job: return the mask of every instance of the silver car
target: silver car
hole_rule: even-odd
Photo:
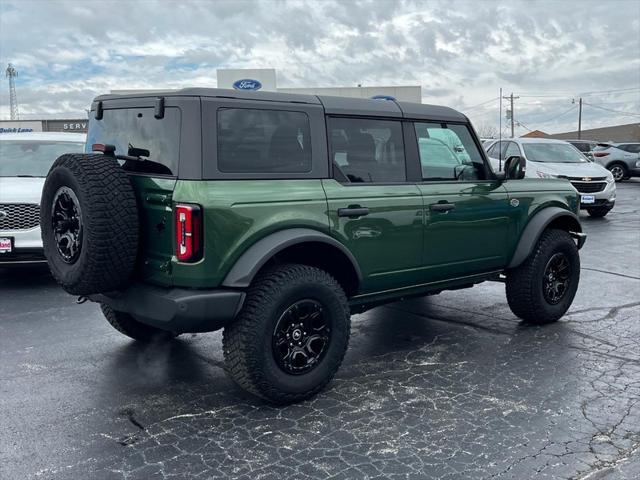
[[[32,263],[45,262],[39,224],[39,211],[42,188],[50,167],[57,157],[64,153],[84,151],[85,134],[59,133],[35,133],[0,134],[0,264]]]
[[[592,217],[604,217],[614,207],[616,198],[616,188],[613,175],[599,164],[590,161],[577,149],[571,144],[561,140],[538,138],[510,138],[484,145],[494,171],[499,171],[503,169],[505,160],[512,156],[519,156],[525,161],[525,178],[563,178],[569,180],[574,187],[580,194],[580,208],[586,210]]]
[[[594,157],[594,161],[608,169],[612,174],[616,182],[622,181],[631,177],[640,177],[640,143],[628,142],[623,143],[599,143],[593,153]]]

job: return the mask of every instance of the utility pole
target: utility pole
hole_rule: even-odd
[[[510,100],[510,110],[511,130],[511,138],[514,138],[514,99],[518,99],[521,97],[517,96],[514,97],[513,93],[512,93],[507,97],[502,97]]]
[[[14,78],[18,76],[18,73],[10,62],[6,70],[6,75],[9,79],[10,99],[10,120],[18,120],[19,118],[18,105],[15,87],[15,83]]]
[[[581,127],[582,107],[582,97],[580,97],[579,100],[579,109],[578,128],[578,139],[581,139]]]

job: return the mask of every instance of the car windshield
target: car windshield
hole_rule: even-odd
[[[586,163],[588,160],[575,148],[569,144],[557,143],[524,143],[523,146],[527,160],[536,162],[549,163]]]
[[[83,152],[85,143],[73,142],[47,141],[26,140],[0,140],[0,177],[14,177],[18,176],[33,177],[45,177],[54,161],[61,155],[65,153],[76,152]]]

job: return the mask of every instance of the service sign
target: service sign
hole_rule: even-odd
[[[260,81],[252,79],[241,79],[233,83],[233,88],[237,90],[251,90],[255,91],[261,89],[262,85]]]

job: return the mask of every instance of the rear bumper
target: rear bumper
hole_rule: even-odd
[[[128,313],[141,322],[165,330],[181,333],[214,331],[224,327],[227,323],[233,319],[243,305],[245,293],[237,290],[202,290],[158,287],[145,284],[134,284],[125,291],[103,294],[98,294],[87,296],[91,301],[107,304],[115,310]]]

